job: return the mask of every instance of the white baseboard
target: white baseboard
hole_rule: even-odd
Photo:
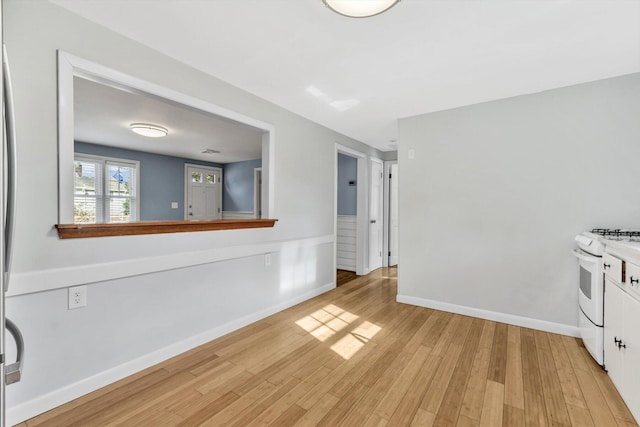
[[[514,325],[564,335],[575,337],[579,337],[579,330],[577,326],[573,326],[520,316],[481,309],[472,307],[464,306],[422,298],[404,295],[397,295],[396,301],[398,302],[460,314]]]
[[[163,348],[82,380],[13,407],[6,409],[7,425],[15,425],[112,383],[178,355],[264,318],[335,288],[335,281],[298,296],[255,313],[250,314],[184,340]]]

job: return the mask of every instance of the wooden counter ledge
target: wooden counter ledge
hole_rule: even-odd
[[[120,223],[80,224],[57,224],[56,227],[60,239],[94,237],[171,233],[203,231],[226,230],[254,228],[269,228],[274,226],[277,219],[229,219],[227,220],[189,221],[148,221],[142,222]]]

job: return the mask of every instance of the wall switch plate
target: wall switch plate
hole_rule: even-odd
[[[87,286],[78,286],[76,287],[72,287],[68,288],[68,309],[70,310],[87,306]]]
[[[264,260],[265,266],[270,266],[271,264],[271,254],[267,253],[268,254],[265,254]]]
[[[171,208],[173,209],[177,209],[178,207],[178,202],[171,202]]]
[[[408,159],[414,159],[415,157],[415,150],[413,149],[409,149],[408,152]]]

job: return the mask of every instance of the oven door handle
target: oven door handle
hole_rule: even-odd
[[[11,321],[7,318],[5,318],[5,324],[6,328],[14,338],[17,351],[16,362],[5,366],[5,384],[8,385],[21,381],[24,353],[24,340],[20,329]]]
[[[592,263],[596,263],[602,258],[588,254],[581,250],[576,248],[573,251],[574,256],[579,259],[583,261]]]

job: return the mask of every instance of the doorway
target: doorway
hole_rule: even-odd
[[[349,179],[346,183],[353,192],[355,187],[356,198],[355,215],[355,224],[349,225],[352,231],[348,234],[355,234],[355,248],[351,247],[355,255],[355,273],[358,275],[363,275],[367,273],[367,252],[368,248],[367,241],[367,221],[368,217],[367,210],[367,186],[368,176],[367,172],[368,166],[366,154],[339,144],[335,144],[335,158],[334,205],[335,220],[334,227],[334,239],[335,244],[334,259],[335,266],[334,270],[338,269],[338,239],[338,157],[339,153],[356,160],[356,169],[355,167],[356,178],[354,184],[349,186]],[[340,249],[347,249],[341,244]]]
[[[222,218],[222,193],[221,189],[222,177],[222,172],[221,168],[209,167],[189,164],[185,164],[185,220],[213,220]]]
[[[336,243],[336,265],[338,272],[343,271],[356,272],[357,246],[357,158],[343,153],[337,153],[337,220]]]

